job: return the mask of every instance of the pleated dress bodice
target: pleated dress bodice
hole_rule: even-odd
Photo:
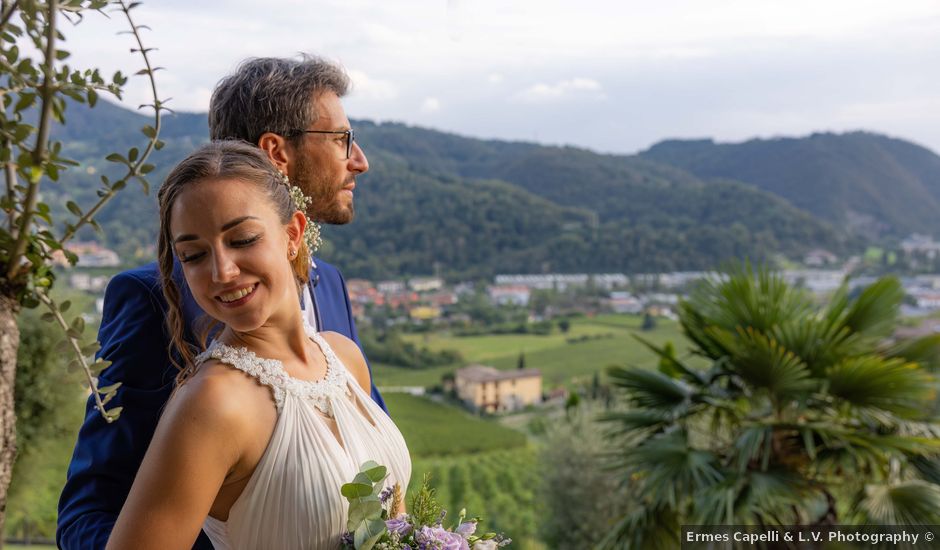
[[[384,485],[389,487],[397,483],[406,489],[411,475],[411,461],[402,435],[390,418],[360,386],[323,337],[308,326],[307,334],[323,351],[327,364],[327,374],[319,381],[303,381],[289,376],[280,361],[261,358],[245,348],[235,348],[214,341],[196,361],[214,359],[247,373],[272,390],[278,417],[267,447],[243,491],[231,508],[226,522],[208,516],[203,527],[216,550],[279,549],[338,549],[341,534],[346,530],[348,502],[340,493],[341,486],[352,480],[364,462],[371,460],[388,467],[389,476]],[[337,434],[331,429],[328,419],[334,420]]]

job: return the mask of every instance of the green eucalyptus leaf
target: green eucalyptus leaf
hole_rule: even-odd
[[[371,481],[375,483],[382,481],[387,475],[387,468],[370,461],[363,465],[361,472],[363,474]]]
[[[372,483],[367,484],[354,481],[355,482],[344,484],[341,488],[341,494],[348,499],[354,499],[368,496],[372,494]]]
[[[374,519],[361,523],[354,533],[354,542],[356,550],[371,550],[380,537],[387,532],[386,524],[382,520]]]
[[[383,508],[380,501],[357,501],[350,503],[348,515],[347,530],[353,532],[358,528],[360,524],[368,520],[380,519]]]

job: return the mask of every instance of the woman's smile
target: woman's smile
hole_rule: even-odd
[[[248,302],[254,295],[259,283],[256,283],[248,285],[229,291],[224,292],[214,297],[216,300],[226,307],[236,307]]]

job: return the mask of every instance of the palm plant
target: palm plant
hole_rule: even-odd
[[[744,267],[704,282],[680,307],[680,325],[692,345],[692,356],[706,363],[704,369],[677,358],[672,350],[643,342],[659,356],[658,370],[612,367],[609,372],[613,384],[624,389],[630,408],[601,417],[622,444],[615,461],[631,500],[631,508],[610,533],[602,546],[610,548],[678,548],[678,531],[681,524],[819,525],[846,524],[940,524],[940,424],[936,424],[936,382],[931,373],[940,358],[940,334],[906,342],[892,342],[904,293],[896,278],[881,278],[851,299],[845,284],[824,307],[815,305],[808,293],[789,285],[776,273]]]

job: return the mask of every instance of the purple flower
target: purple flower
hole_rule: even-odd
[[[341,544],[344,548],[345,546],[354,547],[354,539],[352,533],[348,532],[344,532],[341,537]]]
[[[418,550],[470,550],[467,540],[460,536],[459,534],[447,531],[441,527],[429,527],[425,526],[416,532],[415,536],[415,540],[418,544]]]
[[[473,535],[476,529],[477,525],[477,521],[468,521],[460,524],[455,530],[455,532],[464,538],[468,538]]]
[[[390,533],[397,533],[402,537],[403,537],[410,533],[413,527],[408,521],[406,516],[399,516],[399,517],[386,520],[386,527]]]
[[[393,487],[387,487],[380,493],[379,497],[381,504],[386,504],[389,499],[393,493]]]

